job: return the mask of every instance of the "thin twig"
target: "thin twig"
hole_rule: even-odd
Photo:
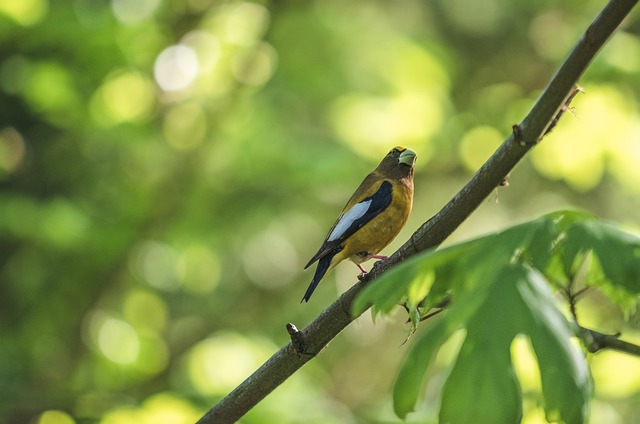
[[[434,316],[439,314],[444,311],[445,311],[445,308],[440,308],[442,309],[439,309],[432,311],[420,318],[420,322],[421,322],[425,321]]]
[[[570,105],[575,96],[579,93],[584,93],[584,90],[580,86],[576,84],[573,88],[569,96],[562,107],[558,112],[545,132],[545,135],[549,134],[555,127],[559,120],[561,118],[565,111],[571,111]]]

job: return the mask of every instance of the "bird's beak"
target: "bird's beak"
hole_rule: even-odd
[[[417,154],[412,150],[408,148],[407,148],[403,151],[402,151],[398,159],[399,163],[402,163],[412,167],[414,166]]]

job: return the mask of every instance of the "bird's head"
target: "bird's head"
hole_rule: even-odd
[[[396,146],[389,152],[378,166],[377,170],[386,176],[399,179],[404,178],[410,175],[413,175],[413,168],[417,156],[414,150],[401,146]]]

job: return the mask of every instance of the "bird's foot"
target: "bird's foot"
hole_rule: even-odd
[[[356,264],[360,270],[361,271],[361,275],[360,273],[357,278],[361,281],[364,279],[368,272],[363,268],[361,264]]]

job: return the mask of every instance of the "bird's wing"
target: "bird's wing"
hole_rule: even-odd
[[[305,269],[318,259],[324,256],[339,245],[383,211],[391,204],[393,187],[391,183],[386,180],[382,180],[374,193],[354,204],[353,200],[358,191],[354,195],[343,212],[334,225],[322,246],[305,267]],[[377,184],[373,184],[370,189],[375,190]]]

